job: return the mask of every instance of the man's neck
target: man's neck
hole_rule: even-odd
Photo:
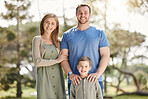
[[[83,24],[78,23],[77,27],[75,27],[79,30],[83,31],[89,28],[90,27],[89,23]]]

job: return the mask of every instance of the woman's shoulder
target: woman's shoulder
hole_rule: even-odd
[[[33,38],[34,39],[41,39],[41,37],[42,36],[38,35]]]
[[[41,40],[43,38],[39,35],[37,36],[36,36],[32,39],[35,40]]]
[[[34,42],[38,42],[38,41],[42,40],[42,38],[39,34],[38,36],[35,36],[32,41]]]

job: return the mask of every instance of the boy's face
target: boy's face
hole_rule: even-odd
[[[87,76],[90,69],[91,69],[90,65],[88,61],[80,61],[78,65],[77,64],[77,68],[80,74],[80,76]]]

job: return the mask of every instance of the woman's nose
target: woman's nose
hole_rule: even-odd
[[[51,24],[49,23],[46,25],[49,27],[51,27]]]

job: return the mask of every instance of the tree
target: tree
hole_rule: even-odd
[[[21,76],[19,72],[20,72],[20,64],[22,63],[20,63],[23,58],[23,56],[20,56],[23,54],[24,56],[23,51],[24,50],[21,50],[20,32],[20,24],[23,20],[31,18],[28,14],[27,10],[30,6],[31,4],[29,0],[10,0],[12,1],[7,2],[9,1],[3,1],[5,2],[5,6],[7,10],[7,13],[3,13],[1,14],[3,18],[7,20],[10,19],[15,19],[16,22],[17,20],[16,35],[16,47],[15,52],[16,50],[17,54],[15,58],[16,61],[15,61],[17,72],[18,73],[16,73],[18,77],[17,82],[17,92],[16,96],[19,97],[21,97],[22,93],[21,84]]]
[[[129,12],[135,12],[139,13],[143,15],[147,13],[148,11],[148,0],[127,0],[127,8]]]
[[[11,87],[8,85],[14,81],[8,81],[7,83],[6,79],[8,78],[4,79],[6,77],[7,73],[9,70],[9,68],[4,68],[4,66],[7,62],[11,62],[11,60],[6,57],[8,57],[10,53],[8,53],[9,51],[7,50],[11,50],[12,46],[10,45],[13,44],[15,39],[15,35],[13,31],[9,30],[10,29],[0,27],[0,46],[1,44],[0,49],[0,82],[1,84],[0,89],[2,89],[6,91],[7,90]]]
[[[116,86],[112,84],[110,85],[117,88],[117,92],[120,91],[121,91],[125,94],[133,94],[148,95],[148,93],[147,92],[143,92],[140,86],[138,78],[136,77],[134,73],[135,71],[133,69],[129,69],[127,63],[129,61],[127,57],[128,57],[128,56],[131,51],[130,49],[136,46],[140,46],[145,40],[145,36],[139,33],[131,33],[127,31],[120,30],[116,30],[111,33],[113,34],[109,36],[111,49],[112,51],[111,55],[112,61],[113,65],[112,63],[113,68],[119,72],[120,73],[118,78],[118,82],[117,86]],[[133,80],[137,89],[136,92],[132,92],[132,93],[127,92],[120,88],[120,85],[123,80],[124,80],[127,75],[133,78]],[[120,69],[119,66],[119,62],[118,65],[113,63],[114,58],[120,58],[122,60],[121,62]]]
[[[98,26],[100,28],[102,28],[103,25],[104,30],[107,35],[108,38],[110,42],[111,55],[112,61],[114,57],[115,58],[121,58],[122,60],[121,67],[124,72],[126,72],[123,76],[127,78],[127,82],[128,80],[129,75],[126,74],[128,74],[127,71],[128,68],[127,61],[128,54],[131,52],[131,48],[133,48],[135,46],[140,46],[145,40],[145,36],[140,34],[141,33],[134,32],[136,33],[130,33],[129,30],[124,30],[120,28],[122,28],[120,23],[112,23],[111,25],[115,27],[111,29],[109,26],[109,20],[107,20],[108,15],[107,14],[108,9],[110,9],[108,5],[108,0],[99,0],[101,1],[93,0],[83,0],[83,2],[88,3],[91,7],[93,11],[94,24]],[[136,8],[137,10],[136,11],[142,12],[146,14],[147,13],[148,1],[146,0],[127,0],[128,7],[130,8],[132,4],[132,8],[131,11],[135,11]],[[106,69],[106,72],[104,74],[105,77],[104,82],[104,91],[107,92],[107,88],[106,81],[107,83],[106,79],[108,74],[108,70],[111,71],[109,70],[111,69]],[[120,86],[120,83],[123,79],[119,76],[118,81],[119,79],[119,83],[118,86]],[[100,4],[99,8],[98,5],[98,4]],[[119,74],[119,75],[123,75],[123,74]],[[139,89],[138,87],[137,85],[137,89]],[[98,19],[95,19],[96,18]],[[102,23],[104,24],[101,24]],[[117,88],[118,90],[118,87]]]

